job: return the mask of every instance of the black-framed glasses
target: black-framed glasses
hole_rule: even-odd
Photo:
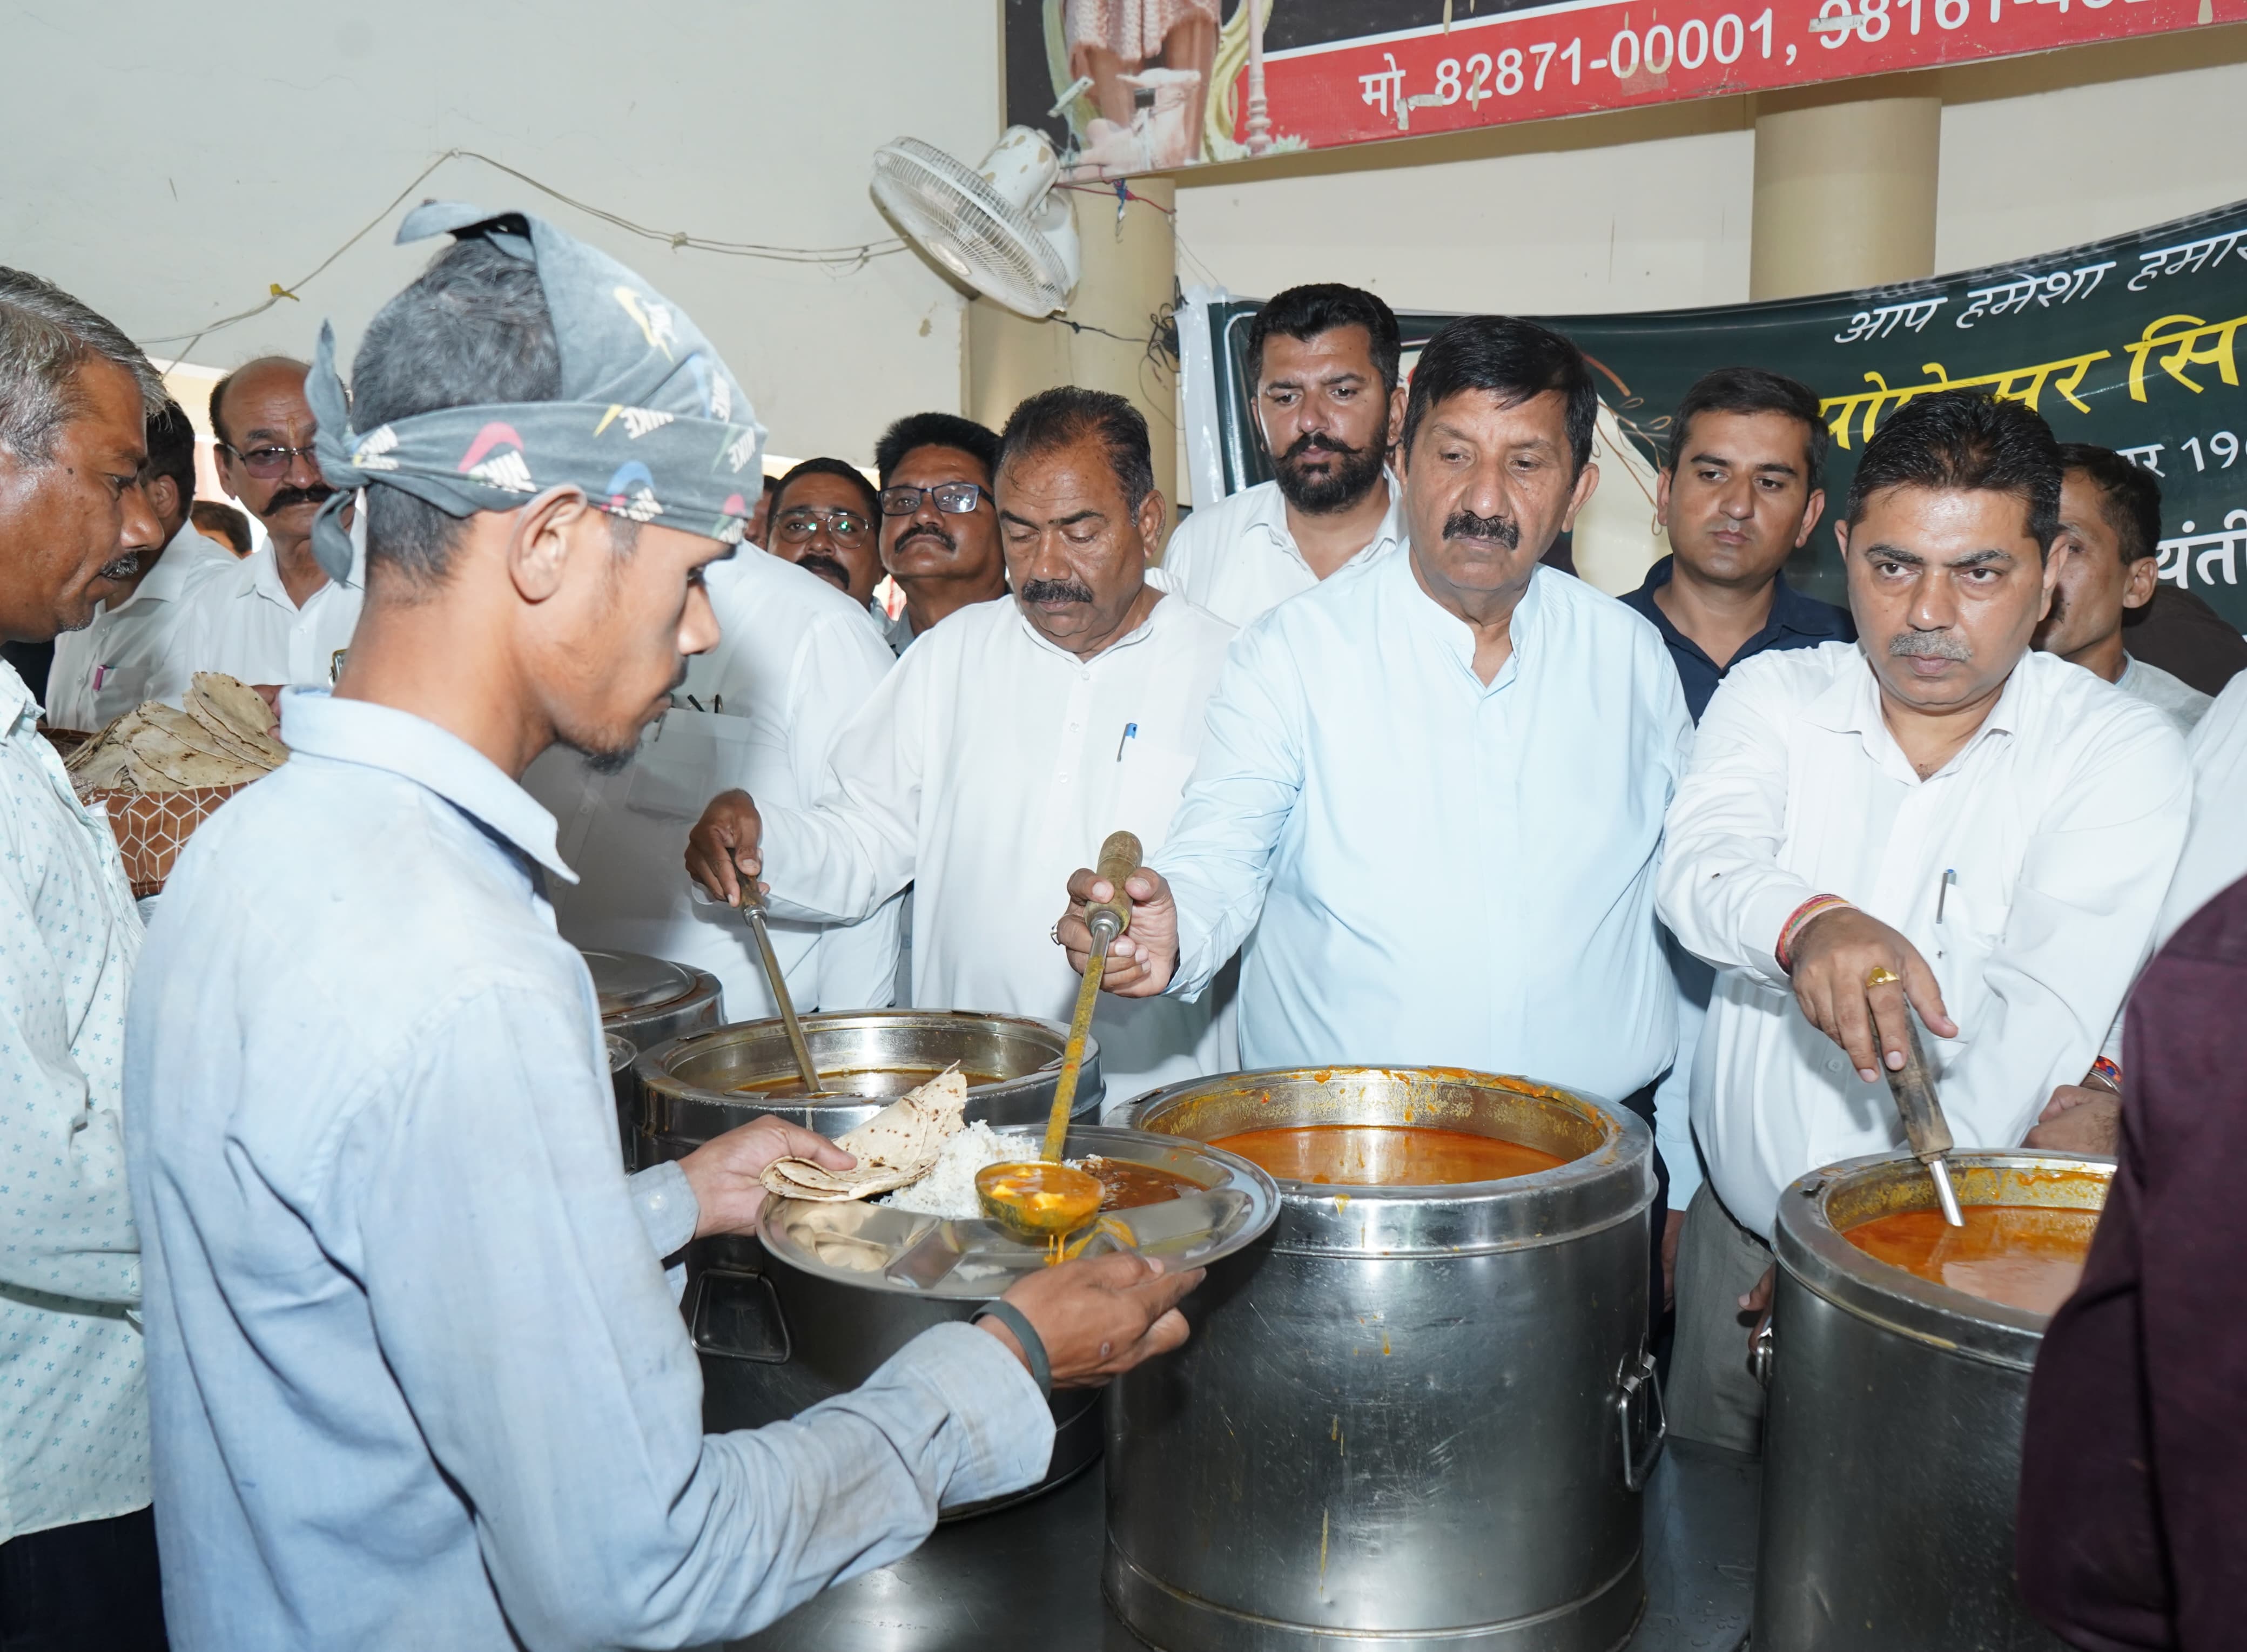
[[[314,447],[262,446],[245,452],[221,440],[217,445],[234,455],[249,474],[263,479],[271,479],[285,474],[297,457],[301,456],[312,461],[317,470],[318,465]]]
[[[907,516],[918,511],[924,498],[932,496],[939,510],[946,514],[962,515],[973,512],[982,499],[990,497],[989,490],[972,482],[947,482],[927,488],[898,485],[882,491],[878,498],[884,516]]]
[[[790,509],[775,525],[775,530],[779,536],[792,543],[803,543],[812,538],[823,526],[833,539],[847,542],[864,539],[871,531],[872,524],[864,515],[845,509],[823,509],[803,507]]]

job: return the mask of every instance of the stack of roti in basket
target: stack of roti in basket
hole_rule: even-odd
[[[864,1199],[917,1182],[934,1167],[946,1141],[963,1129],[968,1085],[956,1064],[909,1093],[864,1123],[837,1139],[837,1145],[857,1157],[851,1171],[832,1171],[800,1157],[777,1159],[764,1171],[761,1181],[768,1191],[790,1198],[822,1202]]]
[[[154,700],[120,718],[72,754],[65,763],[81,797],[99,791],[154,794],[211,788],[233,788],[255,780],[286,761],[289,749],[274,736],[275,719],[261,695],[230,675],[206,672],[194,675],[183,710]]]

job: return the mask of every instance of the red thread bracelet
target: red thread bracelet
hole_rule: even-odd
[[[1846,898],[1832,894],[1819,894],[1799,905],[1783,925],[1774,948],[1774,957],[1783,972],[1791,974],[1793,966],[1791,943],[1796,932],[1811,919],[1828,911],[1854,906]]]

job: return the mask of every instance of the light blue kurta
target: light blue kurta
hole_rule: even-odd
[[[1674,990],[1653,911],[1663,818],[1692,734],[1675,671],[1654,628],[1623,605],[1567,575],[1540,569],[1512,617],[1513,654],[1487,687],[1473,674],[1472,632],[1420,589],[1408,552],[1350,569],[1275,608],[1236,638],[1210,707],[1207,736],[1169,839],[1151,863],[1172,882],[1181,917],[1179,993],[1198,993],[1245,940],[1240,1020],[1244,1068],[1357,1063],[1444,1064],[1520,1074],[1621,1099],[1669,1067],[1675,1046]]]
[[[559,875],[553,818],[482,755],[432,725],[396,710],[300,691],[284,697],[283,735],[296,754],[201,828],[169,885],[142,960],[127,1029],[126,1131],[144,1245],[155,1489],[171,1642],[184,1652],[318,1648],[681,1646],[743,1635],[829,1583],[901,1556],[931,1530],[940,1503],[993,1496],[1035,1481],[1050,1455],[1051,1415],[1018,1362],[985,1332],[953,1324],[923,1334],[859,1389],[764,1430],[704,1436],[700,1374],[659,1259],[690,1238],[697,1212],[676,1165],[625,1178],[595,999],[580,956],[556,935],[542,879]]]

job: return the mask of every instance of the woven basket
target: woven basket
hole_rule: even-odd
[[[159,893],[187,841],[196,827],[242,788],[241,783],[150,794],[99,789],[85,795],[87,804],[105,807],[135,899]]]

